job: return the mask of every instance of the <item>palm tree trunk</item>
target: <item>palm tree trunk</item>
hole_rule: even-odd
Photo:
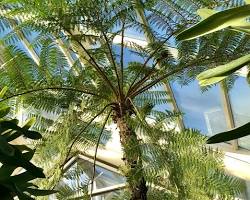
[[[116,116],[115,119],[116,120],[120,135],[120,139],[123,149],[124,154],[124,158],[123,159],[125,163],[126,175],[130,190],[132,195],[130,200],[147,200],[147,194],[148,188],[147,188],[145,179],[143,173],[143,167],[141,157],[141,151],[139,145],[139,141],[134,131],[130,128],[129,127],[124,116]]]

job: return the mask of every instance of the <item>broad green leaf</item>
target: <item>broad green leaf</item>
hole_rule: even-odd
[[[0,121],[0,125],[9,129],[15,130],[21,133],[26,137],[30,138],[31,139],[41,139],[42,137],[43,136],[39,133],[35,131],[30,131],[24,128],[21,128],[17,125],[11,121],[2,121],[1,123]]]
[[[10,194],[17,195],[18,199],[23,200],[34,199],[29,195],[39,196],[43,196],[55,193],[55,191],[40,190],[36,189],[37,186],[30,182],[28,182],[38,178],[45,178],[45,176],[42,169],[36,166],[30,162],[34,154],[34,150],[31,149],[24,145],[13,145],[8,142],[22,135],[32,139],[39,139],[42,137],[40,133],[33,131],[27,130],[35,123],[35,118],[30,118],[23,127],[18,127],[18,120],[4,120],[0,121],[0,133],[5,133],[2,135],[0,135],[0,162],[2,165],[0,168],[0,190],[4,190],[5,192],[1,192],[1,198],[8,199],[13,199],[13,197],[7,195]],[[0,118],[4,117],[9,111],[10,107],[2,107],[0,110]],[[16,175],[12,175],[16,168],[23,167],[26,171],[20,174]]]
[[[15,151],[15,150],[6,140],[3,136],[0,136],[0,153],[2,153],[9,156],[13,156]]]
[[[18,120],[7,120],[9,121],[5,120],[1,120],[3,121],[0,121],[0,132],[2,133],[8,130],[11,131],[11,129],[14,130],[11,128],[10,128],[8,124],[10,123],[15,124],[15,122]]]
[[[35,151],[31,150],[33,151],[30,151],[23,153],[24,158],[27,160],[31,160],[34,155]]]
[[[243,25],[244,26],[246,22],[245,20],[249,15],[250,17],[250,4],[230,9],[216,13],[198,23],[192,27],[184,31],[177,35],[177,40],[190,40],[219,30],[233,26],[239,26]]]
[[[13,195],[11,194],[11,190],[8,189],[4,187],[1,187],[0,190],[1,198],[4,200],[13,200]]]
[[[27,172],[24,172],[20,174],[13,176],[11,176],[10,181],[15,183],[18,184],[22,184],[26,182],[30,181],[36,178],[35,176],[30,173],[26,171]]]
[[[211,137],[207,140],[207,143],[210,144],[222,142],[228,141],[240,138],[245,136],[250,135],[250,122],[246,124],[237,128],[233,129],[229,131],[223,132],[215,135]]]
[[[32,198],[26,194],[21,192],[20,190],[17,194],[19,200],[34,200],[36,199]]]
[[[250,25],[249,27],[241,26],[233,26],[235,27],[231,27],[230,29],[235,31],[240,32],[247,34],[250,34]]]
[[[32,198],[26,194],[22,192],[25,192],[23,191],[16,185],[15,185],[17,193],[18,199],[21,200],[34,200],[34,198]]]
[[[24,182],[26,183],[21,182],[23,183],[18,184],[18,187],[24,191],[25,190],[28,188],[32,187],[33,188],[37,188],[39,187],[34,184],[30,182]]]
[[[16,168],[16,166],[6,165],[2,165],[0,169],[0,182],[3,181],[5,181],[10,178],[11,175]]]
[[[23,167],[25,169],[29,172],[34,176],[38,178],[45,178],[45,176],[43,172],[43,169],[42,169],[38,167],[37,167],[27,160],[26,160],[24,155],[21,152],[15,151],[15,158],[16,156],[18,163],[19,161],[19,166]]]
[[[40,178],[45,178],[45,176],[42,169],[37,167],[27,160],[25,158],[21,152],[16,149],[13,156],[9,156],[5,155],[4,154],[0,155],[0,162],[4,164],[11,165],[15,166],[22,167],[25,169],[34,176]]]
[[[201,73],[197,76],[197,78],[201,86],[204,86],[218,82],[222,80],[231,74],[243,67],[250,62],[250,54],[244,56],[230,62],[226,64],[222,65],[219,66],[212,69],[207,70]]]
[[[202,19],[205,19],[211,16],[216,13],[218,13],[214,10],[209,9],[205,8],[201,8],[203,9],[199,9],[198,8],[197,13]]]
[[[41,190],[32,188],[28,188],[25,190],[31,194],[31,195],[38,196],[45,196],[56,193],[58,191],[52,190]]]
[[[12,145],[21,151],[33,151],[33,150],[25,145]]]
[[[24,136],[31,139],[35,140],[43,138],[42,137],[42,136],[39,132],[33,131],[26,130],[28,131],[23,131]]]
[[[9,133],[6,139],[8,142],[12,141],[21,136],[23,134],[20,132],[14,132],[12,131],[10,135]]]
[[[0,92],[0,98],[2,99],[3,98],[5,94],[8,89],[8,87],[6,85]]]
[[[28,129],[35,123],[36,119],[37,118],[33,117],[31,118],[26,121],[24,126],[23,127],[23,128]]]
[[[12,119],[9,121],[17,125],[19,122],[19,120],[17,119]]]
[[[2,118],[6,116],[10,111],[10,107],[6,106],[5,106],[1,108],[0,111],[0,118]]]
[[[244,0],[246,4],[250,4],[250,0]]]
[[[200,80],[199,82],[200,86],[205,86],[214,84],[219,82],[226,78],[228,76],[222,76],[220,77],[213,77],[208,79]]]
[[[0,122],[0,124],[2,127],[6,127],[8,129],[17,130],[21,129],[21,128],[17,126],[16,121],[12,120],[8,121],[4,121]]]

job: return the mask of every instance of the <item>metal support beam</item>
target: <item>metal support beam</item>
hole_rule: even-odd
[[[233,116],[232,108],[231,106],[230,99],[229,97],[227,88],[224,82],[222,82],[221,84],[220,82],[220,87],[222,102],[224,113],[226,120],[227,126],[230,130],[231,129],[235,128],[235,124]],[[233,149],[236,150],[238,149],[238,140],[234,140],[232,141]]]
[[[59,48],[65,56],[67,60],[71,67],[72,65],[73,67],[74,61],[69,51],[69,50],[65,45],[62,40],[63,39],[56,39],[56,43],[57,43]]]
[[[180,111],[177,104],[175,97],[169,82],[168,81],[164,81],[163,84],[165,90],[169,96],[171,100],[171,102],[173,109],[174,112],[180,113]],[[137,16],[141,23],[148,27],[149,27],[149,25],[146,18],[144,11],[145,10],[139,9],[141,8],[140,3],[141,5],[141,1],[139,0],[134,0],[134,5],[136,6],[136,10]],[[152,32],[148,29],[147,28],[145,35],[146,41],[149,43],[155,42],[154,36],[153,32]],[[182,116],[179,116],[177,120],[177,123],[180,130],[182,130],[185,128],[184,125],[183,121]],[[157,67],[160,68],[161,68],[161,64],[158,64]]]
[[[168,93],[171,100],[172,106],[174,111],[180,113],[180,111],[175,98],[173,91],[171,87],[171,86],[168,81],[164,81],[164,87],[167,93]],[[180,130],[184,130],[185,128],[183,121],[183,119],[181,115],[179,117],[178,115],[177,121],[178,125],[180,129]]]
[[[16,33],[19,38],[20,38],[21,42],[23,45],[27,50],[31,57],[37,65],[38,63],[39,65],[39,58],[34,50],[31,46],[29,41],[26,38],[23,32],[20,30],[21,31],[17,31]],[[11,27],[14,30],[17,25],[18,27],[18,24],[16,22],[12,21],[10,21]]]
[[[92,193],[91,198],[97,196],[105,194],[119,190],[121,190],[125,188],[126,186],[126,184],[118,184],[116,185],[107,187],[99,189],[94,190]]]

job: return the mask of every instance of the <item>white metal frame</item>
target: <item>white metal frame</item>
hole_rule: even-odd
[[[126,184],[124,183],[120,184],[119,184],[103,188],[99,189],[96,189],[92,192],[91,197],[95,197],[103,194],[115,191],[123,189],[126,187]],[[78,155],[73,157],[64,165],[64,169],[65,171],[68,169],[80,159],[81,160],[87,161],[93,164],[94,164],[94,160],[91,158],[85,155],[81,154]],[[104,163],[100,161],[96,161],[96,165],[97,165],[108,170],[116,173],[121,174],[118,169],[110,165]]]

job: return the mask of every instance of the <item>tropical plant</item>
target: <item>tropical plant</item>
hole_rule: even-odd
[[[177,35],[177,40],[188,40],[203,36],[213,32],[221,30],[225,28],[228,28],[232,30],[248,34],[250,34],[250,23],[246,20],[250,15],[250,8],[249,1],[245,0],[246,4],[242,6],[218,12],[214,10],[203,8],[198,10],[197,12],[203,20],[189,29],[185,30]],[[250,62],[250,54],[244,56],[230,62],[224,65],[219,66],[201,73],[197,78],[202,86],[208,85],[219,82],[224,79],[228,76],[240,69]]]
[[[34,159],[35,162],[44,168],[48,178],[47,180],[39,181],[39,185],[45,188],[55,187],[60,180],[62,175],[65,171],[64,166],[68,161],[68,160],[82,152],[94,146],[98,141],[100,147],[104,146],[110,138],[110,131],[102,128],[102,121],[98,122],[92,122],[89,124],[93,116],[90,115],[93,113],[86,109],[84,113],[80,112],[76,112],[76,110],[72,110],[72,105],[70,108],[59,116],[57,120],[55,120],[53,124],[46,129],[43,134],[43,140],[36,143],[37,150]],[[100,132],[102,133],[99,139]]]
[[[75,165],[75,166],[70,168],[62,177],[62,181],[64,181],[70,184],[65,184],[64,182],[60,182],[57,186],[56,189],[57,187],[58,192],[56,196],[58,200],[77,199],[82,199],[87,200],[90,198],[88,194],[88,186],[90,181],[91,181],[88,176],[84,175],[86,174],[85,171],[86,170],[83,166],[79,165]]]
[[[39,140],[42,136],[37,132],[29,130],[34,122],[34,118],[32,118],[22,127],[18,126],[18,120],[14,119],[9,119],[8,115],[10,111],[10,107],[6,105],[1,104],[0,109],[0,161],[1,165],[0,170],[0,186],[1,198],[5,200],[13,200],[17,197],[21,200],[35,199],[30,196],[45,196],[56,192],[52,190],[42,190],[38,189],[36,185],[31,182],[38,178],[45,178],[45,176],[42,169],[37,167],[30,162],[35,152],[34,150],[23,144],[15,144],[14,141],[22,136],[34,140]],[[0,99],[2,99],[6,91],[6,87],[1,90],[0,95]]]
[[[143,164],[143,174],[146,181],[147,179],[148,199],[167,199],[171,200],[184,199],[198,199],[205,200],[217,198],[222,199],[233,199],[236,195],[240,195],[242,183],[238,180],[225,174],[221,162],[223,158],[223,154],[205,146],[206,137],[203,136],[198,132],[194,130],[186,130],[182,132],[176,132],[170,129],[173,115],[154,111],[151,106],[148,106],[140,112],[140,116],[128,119],[128,123],[135,132],[145,137],[140,143],[139,147],[142,153],[141,157]],[[85,174],[91,174],[92,169],[87,166],[74,164],[73,167],[70,167],[63,176],[61,181],[56,188],[59,191],[57,195],[57,199],[88,199],[86,190],[92,177]],[[132,198],[127,187],[116,194],[110,195],[111,200],[128,200]],[[127,177],[128,181],[133,181],[137,174],[129,175],[130,169],[126,166],[122,166],[120,170]],[[155,119],[149,123],[147,117],[149,113],[154,113]],[[138,146],[131,146],[131,152],[138,151]]]
[[[248,20],[247,20],[250,15],[250,9],[249,0],[245,0],[246,4],[242,6],[218,12],[208,9],[203,8],[198,10],[197,12],[203,20],[197,24],[190,28],[184,31],[177,35],[177,39],[182,40],[188,40],[203,36],[225,28],[231,29],[231,30],[244,33],[248,35],[250,34],[250,24]],[[231,61],[227,63],[205,71],[199,74],[197,77],[201,86],[205,86],[213,84],[223,80],[238,70],[250,63],[250,54],[248,54]],[[250,123],[243,124],[244,125],[229,131],[226,131],[215,135],[208,139],[207,143],[218,143],[240,138],[249,135]],[[248,83],[250,79],[250,72],[248,72],[247,77]],[[241,56],[240,54],[237,56]]]
[[[94,142],[96,143],[94,161],[107,123],[115,123],[118,127],[124,155],[123,156],[124,165],[121,169],[127,180],[131,200],[152,198],[165,199],[210,199],[216,196],[221,199],[229,199],[240,192],[240,186],[236,179],[229,177],[223,173],[220,154],[202,146],[205,139],[194,131],[188,130],[177,133],[172,125],[167,131],[165,127],[169,116],[175,118],[179,113],[166,115],[151,109],[155,105],[167,103],[166,92],[157,89],[164,81],[169,80],[177,73],[181,78],[192,71],[194,75],[214,60],[214,56],[218,56],[215,51],[208,59],[206,53],[209,48],[204,45],[207,41],[203,40],[198,51],[187,54],[187,48],[192,49],[192,45],[180,44],[178,59],[172,55],[168,47],[169,41],[173,38],[173,34],[178,32],[188,25],[194,23],[199,19],[192,13],[194,9],[204,5],[212,7],[221,5],[221,1],[214,1],[213,5],[207,1],[148,1],[144,3],[140,1],[105,1],[101,0],[71,1],[60,0],[48,1],[34,0],[30,1],[22,0],[17,1],[5,0],[0,3],[3,12],[1,23],[4,31],[6,27],[12,29],[2,40],[1,58],[3,62],[0,80],[0,84],[10,86],[6,99],[22,96],[23,106],[35,113],[40,113],[40,119],[46,118],[41,112],[53,113],[52,118],[58,121],[54,125],[48,126],[44,143],[39,143],[40,155],[49,153],[56,164],[55,171],[50,172],[52,179],[47,186],[55,186],[59,181],[63,171],[63,167],[69,158],[79,151],[75,145],[80,144],[80,149],[89,147]],[[131,27],[138,33],[144,32],[150,43],[145,47],[133,43],[129,44],[135,50],[129,53],[138,56],[142,61],[127,62],[125,58],[125,47],[129,45],[123,37]],[[24,35],[36,36],[35,42],[28,47],[29,52],[23,50],[17,42],[19,38],[29,44]],[[120,34],[121,38],[118,51],[114,48],[113,39]],[[166,34],[152,30],[152,25],[159,30],[167,28]],[[147,123],[148,117],[153,117],[153,123]],[[198,44],[192,44],[195,50]],[[187,149],[193,151],[188,154]],[[44,162],[49,165],[53,162]],[[55,148],[50,148],[56,143]],[[191,5],[186,9],[187,4]]]

